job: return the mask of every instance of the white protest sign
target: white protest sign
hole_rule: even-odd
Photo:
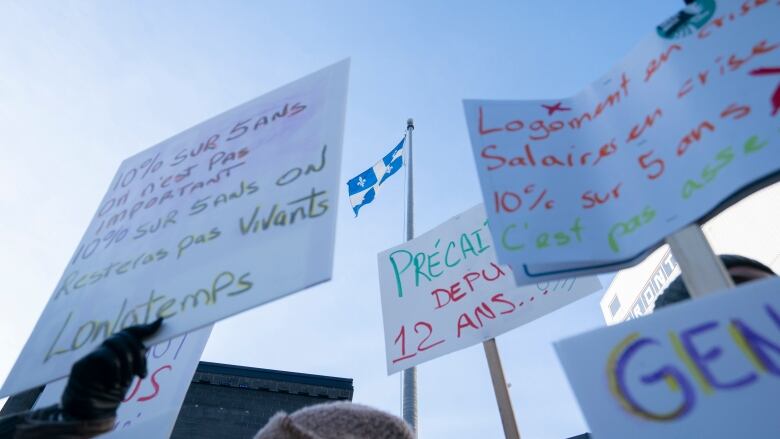
[[[150,347],[147,353],[148,376],[142,380],[135,378],[117,412],[114,430],[98,437],[115,439],[124,438],[140,438],[169,437],[174,427],[181,407],[212,329],[211,325],[182,335]],[[66,378],[47,384],[33,408],[40,408],[59,403],[68,378]]]
[[[484,207],[480,204],[457,216],[413,240],[378,254],[379,273],[388,373],[393,373],[452,352],[490,339],[551,312],[600,289],[601,285],[597,277],[588,277],[547,282],[520,288],[515,285],[511,270],[498,263],[488,228]]]
[[[777,415],[777,398],[780,393],[780,279],[772,278],[747,284],[741,287],[656,311],[651,315],[556,342],[556,349],[594,438],[703,438],[707,437],[762,438],[780,438],[780,419]]]
[[[518,282],[529,283],[540,277],[563,277],[579,272],[609,271],[638,262],[665,237],[712,212],[726,200],[758,182],[776,178],[780,167],[780,9],[775,2],[748,2],[701,0],[688,8],[694,19],[678,27],[677,39],[667,39],[655,34],[645,39],[614,68],[575,97],[566,99],[527,101],[465,100],[465,113],[485,203],[500,261],[515,268]]]
[[[0,393],[5,396],[67,375],[72,363],[109,335],[129,325],[166,318],[162,330],[151,342],[167,339],[329,279],[331,275],[334,243],[349,60],[345,60],[208,120],[124,161]]]

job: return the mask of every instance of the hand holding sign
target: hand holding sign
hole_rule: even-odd
[[[163,320],[161,318],[150,324],[131,326],[106,339],[99,347],[74,364],[66,387],[62,396],[62,408],[64,413],[74,419],[98,419],[115,416],[116,411],[126,394],[134,377],[146,378],[147,373],[146,348],[142,342],[159,331]]]
[[[146,355],[148,375],[144,379],[136,378],[130,386],[117,410],[112,431],[100,437],[109,437],[115,439],[124,438],[131,439],[141,437],[168,437],[171,433],[200,358],[211,331],[211,327],[205,327],[149,347]],[[47,384],[33,407],[38,409],[52,405],[60,401],[68,379],[63,379]]]

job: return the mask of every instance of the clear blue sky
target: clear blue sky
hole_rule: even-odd
[[[386,1],[116,2],[3,2],[0,6],[0,213],[0,276],[4,279],[0,312],[0,379],[8,373],[122,159],[223,111],[343,58],[352,58],[342,172],[343,183],[367,168],[401,139],[407,117],[415,118],[416,228],[420,233],[480,202],[480,193],[461,106],[462,98],[556,98],[574,94],[613,65],[645,35],[684,4],[681,0],[642,2],[594,1]],[[218,324],[206,349],[204,360],[355,378],[355,400],[399,414],[399,377],[386,375],[375,254],[402,241],[402,179],[397,180],[354,220],[344,192],[341,197],[333,281]],[[497,339],[523,438],[563,438],[586,431],[586,426],[554,354],[550,342],[603,324],[597,294]],[[422,365],[419,370],[420,437],[445,438],[501,437],[502,432],[482,348],[477,346]]]

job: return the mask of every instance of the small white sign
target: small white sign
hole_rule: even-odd
[[[384,326],[388,373],[393,373],[452,352],[487,340],[538,318],[600,289],[601,285],[597,277],[573,278],[541,283],[521,288],[516,286],[511,270],[506,266],[498,264],[483,205],[479,204],[411,241],[378,254],[380,288]]]

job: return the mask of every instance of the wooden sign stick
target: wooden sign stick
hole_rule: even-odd
[[[684,282],[692,298],[697,298],[724,289],[732,288],[734,284],[720,258],[715,254],[700,227],[695,223],[665,238],[672,252],[680,267]]]
[[[483,343],[492,381],[504,432],[507,439],[520,439],[520,436],[503,370],[495,339],[491,338]]]

